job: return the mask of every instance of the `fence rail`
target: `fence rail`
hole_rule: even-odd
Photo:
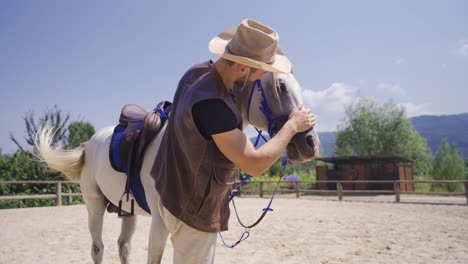
[[[281,185],[295,183],[292,189],[281,189],[280,193],[295,193],[297,198],[304,194],[314,195],[322,195],[326,194],[331,195],[336,195],[339,200],[343,200],[343,198],[346,194],[350,195],[369,194],[391,194],[395,195],[395,202],[399,203],[402,194],[417,195],[444,196],[465,196],[467,204],[468,206],[468,180],[392,180],[354,180],[350,181],[342,180],[341,181],[335,180],[319,180],[315,181],[300,181],[298,182],[282,181]],[[463,184],[464,188],[464,192],[416,192],[400,191],[400,183],[413,183],[418,184],[422,183],[437,184]],[[257,194],[262,198],[266,192],[271,193],[274,189],[266,189],[264,184],[274,184],[278,181],[265,180],[263,181],[250,181],[247,183],[258,183],[258,188],[252,189],[242,189],[242,187],[235,191],[237,195],[248,194]],[[344,184],[355,184],[358,183],[389,184],[393,184],[393,190],[347,190],[343,188]],[[300,185],[311,184],[320,184],[318,183],[335,184],[337,190],[321,190],[308,188],[304,189],[301,189]]]
[[[401,194],[421,195],[442,196],[465,196],[468,204],[468,180],[416,180],[412,181],[408,180],[398,180],[394,181],[386,180],[379,181],[375,180],[336,181],[320,180],[315,181],[282,181],[280,187],[284,188],[280,189],[280,193],[295,193],[297,198],[304,194],[311,195],[336,195],[340,201],[347,194],[391,194],[395,195],[395,202],[399,203]],[[55,199],[55,206],[62,206],[62,197],[81,196],[81,193],[62,193],[62,184],[78,184],[78,182],[66,181],[0,181],[0,185],[13,184],[55,184],[55,193],[51,194],[22,195],[4,196],[0,196],[0,200],[44,199]],[[452,184],[463,184],[464,188],[464,192],[406,192],[400,191],[400,183],[407,183]],[[262,198],[267,192],[272,193],[272,189],[265,188],[265,184],[273,184],[277,182],[272,180],[261,180],[259,181],[249,181],[245,184],[258,184],[258,188],[251,189],[247,189],[240,187],[234,191],[240,196],[243,194],[257,194]],[[354,184],[356,183],[393,184],[393,190],[345,190],[342,184]],[[337,190],[320,190],[308,188],[301,189],[301,185],[313,185],[318,183],[335,184]],[[287,185],[288,189],[283,187]],[[290,189],[291,185],[294,188]]]
[[[55,190],[55,194],[46,194],[24,195],[0,196],[0,200],[13,200],[34,199],[55,199],[55,206],[62,206],[62,197],[66,197],[81,196],[81,193],[62,193],[62,184],[79,184],[79,182],[67,181],[0,181],[0,185],[11,184],[27,184],[25,185],[34,184],[42,184],[46,185],[53,184],[56,186]]]

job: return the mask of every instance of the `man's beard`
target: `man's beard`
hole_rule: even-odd
[[[250,74],[243,76],[234,82],[234,86],[238,88],[239,89],[243,89],[245,87],[251,86],[253,82],[254,81],[250,81],[246,79],[249,78]]]
[[[237,88],[242,89],[245,83],[245,86],[251,85],[252,82],[247,81],[246,83],[246,78],[244,77],[234,82],[234,86],[239,87]]]

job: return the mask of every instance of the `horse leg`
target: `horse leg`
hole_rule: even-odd
[[[147,264],[160,264],[164,251],[168,236],[169,232],[164,224],[162,219],[157,208],[151,208],[152,214],[152,219],[150,231],[148,250],[148,259]]]
[[[151,212],[152,219],[151,223],[148,248],[148,255],[147,264],[160,264],[164,251],[169,233],[167,228],[164,223],[160,213],[160,197],[156,190],[154,178],[151,175],[151,169],[155,160],[156,154],[161,142],[166,126],[164,126],[161,130],[156,138],[148,148],[145,155],[141,172],[141,178],[145,191],[146,199]]]
[[[151,223],[149,239],[148,250],[148,257],[147,264],[159,264],[162,258],[169,233],[169,231],[165,225],[161,216],[160,211],[160,201],[159,195],[154,187],[155,185],[153,178],[149,175],[149,171],[143,171],[142,178],[143,186],[145,186],[145,193],[149,208],[150,208],[152,220]],[[148,170],[148,167],[144,168]]]
[[[90,166],[89,164],[84,166],[82,170],[80,183],[82,195],[86,205],[88,213],[88,228],[92,239],[91,256],[95,264],[100,264],[102,261],[104,251],[104,247],[102,239],[103,221],[104,215],[108,201],[108,200],[101,191],[95,180],[95,176],[96,172],[92,169],[96,166]],[[88,159],[91,157],[88,154]]]
[[[136,216],[125,216],[127,217],[123,217],[122,222],[121,229],[121,233],[118,240],[119,256],[122,264],[128,264],[129,262],[129,257],[131,245],[131,239],[135,231],[136,221]]]
[[[86,205],[88,210],[88,226],[92,239],[91,256],[95,264],[100,264],[102,261],[104,250],[104,245],[102,239],[103,219],[105,210],[108,202],[106,198],[103,196],[101,197],[96,197],[91,200],[85,200]]]

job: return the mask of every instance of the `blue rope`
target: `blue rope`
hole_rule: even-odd
[[[275,195],[277,191],[282,178],[284,177],[285,170],[288,163],[287,159],[288,158],[284,157],[282,163],[282,168],[281,173],[273,193],[268,204],[266,208],[262,209],[263,213],[255,223],[251,225],[247,226],[242,223],[238,214],[236,206],[234,200],[234,194],[233,190],[238,188],[246,182],[253,176],[247,174],[242,181],[231,188],[231,194],[230,192],[229,202],[232,202],[234,210],[235,210],[236,216],[240,225],[245,228],[245,229],[241,236],[239,240],[232,244],[231,245],[227,244],[222,236],[221,232],[218,233],[224,246],[232,249],[250,236],[250,229],[258,224],[263,219],[267,212],[272,211],[271,205]],[[254,146],[257,147],[260,136],[267,142],[267,140],[262,136],[262,131],[255,128],[259,133]]]
[[[262,210],[263,212],[259,219],[253,224],[248,226],[244,225],[240,220],[234,200],[234,194],[233,190],[237,189],[251,178],[251,175],[247,174],[241,182],[235,186],[231,187],[231,192],[229,198],[229,202],[232,202],[239,224],[245,228],[245,230],[242,234],[239,240],[231,245],[228,245],[224,240],[221,233],[222,232],[218,232],[224,246],[228,248],[233,248],[241,242],[245,240],[249,237],[250,233],[250,229],[258,224],[269,211],[274,211],[271,207],[272,202],[277,191],[282,178],[283,178],[287,164],[287,159],[285,156],[282,162],[282,170],[274,191],[270,200],[266,208]],[[268,133],[271,139],[278,131],[278,128],[276,122],[287,120],[290,117],[287,115],[279,116],[274,118],[270,108],[269,108],[261,81],[262,80],[257,80],[253,83],[251,92],[249,96],[247,110],[247,120],[251,125],[250,116],[250,108],[254,92],[254,91],[258,91],[260,98],[260,104],[259,109],[264,115],[267,120],[268,124]],[[263,135],[261,130],[260,130],[254,126],[254,127],[258,133],[258,135],[253,146],[257,147],[257,146],[261,137],[266,142],[268,141]]]
[[[282,170],[276,186],[269,203],[267,207],[262,210],[267,211],[272,211],[274,210],[270,208],[271,205],[274,197],[276,193],[279,186],[279,184],[281,180],[284,176],[285,170],[288,163],[287,159],[288,158],[284,157],[282,163]]]
[[[156,108],[155,110],[160,114],[161,118],[163,118],[163,120],[167,120],[168,118],[167,114],[165,113],[163,109],[162,110],[163,104],[161,103],[159,103]]]
[[[268,123],[268,133],[271,139],[279,130],[275,123],[278,121],[282,121],[287,120],[289,116],[285,115],[274,117],[270,108],[267,101],[264,90],[262,85],[261,80],[257,80],[253,83],[252,88],[248,101],[247,118],[250,124],[251,123],[250,118],[250,107],[253,96],[254,90],[258,91],[260,98],[260,104],[259,108],[266,118]],[[254,129],[261,134],[257,128]]]

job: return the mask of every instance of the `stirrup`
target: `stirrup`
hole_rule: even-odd
[[[130,213],[125,212],[127,211],[122,210],[122,202],[123,194],[120,200],[119,199],[118,213],[118,217],[123,217],[134,216],[134,200],[132,195],[132,198],[130,201],[131,207]],[[129,195],[127,192],[127,202],[129,199]],[[125,193],[124,194],[125,196]]]

